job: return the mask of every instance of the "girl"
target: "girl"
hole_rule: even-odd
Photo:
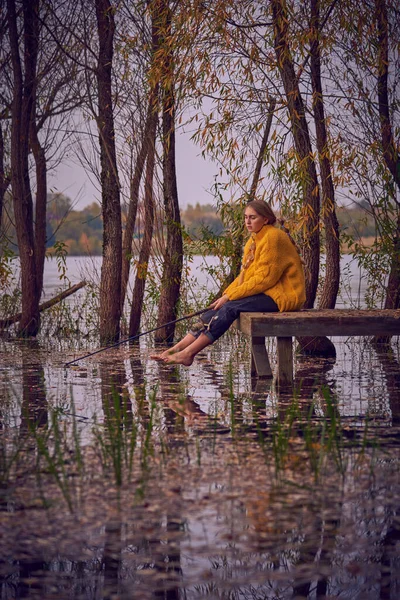
[[[190,332],[174,346],[159,354],[151,355],[151,358],[168,363],[190,366],[198,353],[225,333],[242,312],[278,312],[299,310],[305,302],[305,282],[301,259],[292,238],[285,232],[275,227],[276,218],[269,204],[261,200],[254,200],[247,204],[244,215],[245,225],[250,233],[250,237],[245,246],[241,273],[225,290],[222,296],[210,304],[210,310],[201,315],[201,325]]]

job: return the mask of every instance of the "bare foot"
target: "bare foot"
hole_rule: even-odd
[[[193,363],[194,357],[194,356],[184,351],[182,351],[168,356],[163,359],[165,364],[181,364],[185,366],[189,366]]]
[[[159,354],[150,354],[150,358],[157,361],[163,361],[168,357],[169,357],[177,351],[170,349],[168,349],[166,350]]]

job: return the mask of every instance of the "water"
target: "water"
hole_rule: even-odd
[[[51,298],[60,287],[64,288],[84,280],[96,283],[99,283],[100,277],[102,258],[98,256],[92,257],[82,257],[66,256],[66,278],[60,281],[60,272],[55,258],[46,260],[44,272],[43,300]],[[188,274],[188,279],[195,279],[201,286],[210,285],[215,287],[213,279],[207,272],[207,267],[217,267],[220,262],[219,258],[212,256],[208,256],[204,257],[195,255],[185,264]],[[156,272],[156,277],[160,274],[162,266],[158,260],[151,264],[151,269]],[[134,284],[134,273],[131,271],[130,285]],[[18,267],[14,270],[18,274]]]
[[[98,284],[100,280],[100,275],[102,258],[98,256],[91,257],[67,256],[65,264],[66,268],[66,277],[62,276],[59,267],[55,258],[46,259],[44,271],[44,280],[42,301],[50,299],[58,290],[75,284],[85,279]],[[340,294],[337,303],[337,307],[361,307],[365,305],[365,294],[367,290],[368,282],[364,272],[350,255],[343,255],[341,261],[341,267],[342,277]],[[194,255],[185,266],[188,271],[188,279],[195,279],[199,285],[209,286],[213,289],[217,286],[212,276],[207,272],[208,268],[218,267],[220,262],[219,258],[212,256],[202,256]],[[14,274],[18,279],[19,269],[18,262],[14,261]],[[159,273],[162,267],[158,262],[152,266]],[[133,274],[129,283],[133,284]]]
[[[365,600],[400,598],[399,440],[400,436],[400,352],[398,340],[393,340],[391,354],[374,349],[366,340],[335,340],[337,360],[296,357],[295,389],[279,389],[274,380],[250,380],[248,342],[234,331],[201,354],[190,368],[164,366],[150,359],[152,337],[133,347],[121,346],[64,369],[64,363],[84,353],[72,348],[0,340],[0,572],[1,598],[114,599],[149,598],[221,599],[305,599],[342,598]],[[72,284],[81,279],[79,259],[72,259],[67,268]],[[51,295],[58,284],[56,271],[46,270],[46,294]],[[269,346],[272,368],[276,369],[274,343]]]
[[[250,382],[247,356],[238,335],[210,349],[188,369],[167,367],[153,362],[140,348],[114,350],[65,373],[62,367],[65,357],[23,345],[2,346],[2,465],[10,461],[12,441],[26,444],[3,481],[1,509],[0,574],[2,578],[2,598],[314,598],[337,597],[367,599],[396,598],[399,590],[399,426],[400,410],[398,359],[384,357],[356,344],[347,346],[352,360],[299,362],[297,372],[303,384],[294,393],[278,389],[271,381]],[[341,424],[330,448],[323,452],[321,429],[333,421],[329,402]],[[122,485],[116,486],[119,448],[111,446],[119,438],[121,453],[129,452],[134,426],[136,440],[132,468],[122,455]],[[294,395],[300,407],[293,427],[288,424]],[[41,424],[34,434],[27,435],[28,422]],[[59,434],[53,426],[54,410],[58,417]],[[278,420],[286,425],[286,431],[276,431]],[[307,439],[307,426],[316,438]],[[124,406],[118,419],[115,407]],[[78,466],[78,448],[83,466]]]

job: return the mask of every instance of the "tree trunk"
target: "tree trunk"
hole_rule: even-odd
[[[17,333],[22,336],[36,336],[40,325],[39,302],[41,291],[38,284],[37,278],[33,223],[33,204],[29,178],[29,138],[30,124],[34,114],[34,104],[36,80],[36,69],[38,46],[38,15],[39,5],[38,0],[23,0],[24,47],[24,72],[22,68],[20,55],[15,0],[7,0],[10,46],[14,88],[11,115],[11,179],[16,230],[20,257],[22,298],[22,314]]]
[[[305,231],[303,235],[303,255],[306,267],[306,301],[305,308],[313,308],[318,285],[320,252],[319,229],[320,196],[316,169],[312,154],[312,149],[307,121],[305,115],[304,105],[296,75],[288,41],[288,17],[285,0],[271,0],[274,32],[274,44],[278,67],[281,75],[286,96],[287,104],[292,126],[292,132],[299,163],[302,170],[303,204],[303,213],[305,220]]]
[[[137,209],[140,180],[145,161],[147,156],[145,183],[145,230],[137,264],[137,271],[132,298],[129,328],[129,336],[133,337],[139,332],[142,312],[142,308],[149,261],[151,253],[154,222],[154,194],[153,187],[156,153],[156,142],[158,118],[159,71],[156,67],[156,55],[160,47],[160,31],[161,23],[157,3],[149,3],[152,26],[152,45],[151,62],[149,71],[150,89],[148,110],[142,144],[132,183],[131,196],[132,211]],[[128,234],[132,238],[133,228],[126,235],[126,250],[128,245]],[[134,206],[136,201],[136,208]]]
[[[376,16],[378,28],[378,100],[382,150],[383,155],[386,165],[392,176],[395,184],[400,192],[400,154],[393,137],[392,128],[390,117],[388,87],[389,65],[388,36],[388,20],[386,0],[375,0]],[[385,308],[396,309],[400,307],[400,207],[398,207],[398,214],[396,226],[396,230],[393,242],[393,250],[390,274],[386,292]]]
[[[388,32],[388,23],[387,6],[385,0],[375,0],[375,14],[378,30],[378,105],[380,121],[381,142],[384,161],[393,178],[396,187],[400,190],[400,154],[393,137],[392,125],[390,118],[388,86],[389,67]],[[400,307],[400,208],[397,203],[397,214],[396,229],[393,240],[393,244],[390,273],[386,290],[385,309],[396,309]],[[381,343],[389,343],[391,336],[379,336],[373,340]]]
[[[10,179],[5,170],[4,147],[4,139],[2,127],[0,125],[0,257],[1,255],[1,247],[3,240],[4,232],[2,226],[2,222],[4,202],[5,195],[7,190],[10,183]]]
[[[375,0],[376,17],[378,32],[378,79],[377,86],[382,152],[387,167],[391,174],[396,185],[400,189],[400,153],[393,137],[392,126],[390,118],[390,104],[388,92],[389,62],[388,18],[386,0]]]
[[[340,281],[340,256],[339,225],[336,214],[335,190],[333,185],[327,133],[325,118],[321,77],[319,37],[320,33],[319,10],[319,0],[311,0],[311,29],[312,33],[310,53],[311,61],[311,75],[313,95],[313,109],[316,134],[316,139],[320,168],[322,195],[322,217],[325,232],[326,266],[324,281],[319,299],[319,309],[330,309],[335,307]],[[336,353],[334,344],[326,337],[300,337],[299,342],[302,353],[335,357]]]
[[[33,118],[30,125],[30,143],[35,162],[36,170],[36,195],[35,218],[35,231],[34,240],[37,284],[41,294],[43,286],[44,267],[46,246],[46,220],[47,198],[47,171],[46,158],[44,150],[40,144],[36,128],[36,119]]]
[[[399,212],[396,226],[396,230],[393,242],[393,252],[390,273],[386,290],[385,309],[396,309],[400,308],[400,214]]]
[[[161,292],[159,301],[157,326],[175,320],[177,316],[177,306],[179,298],[183,260],[183,243],[177,186],[175,152],[175,107],[173,50],[169,42],[171,34],[171,13],[167,2],[162,2],[160,8],[164,15],[165,23],[164,69],[163,76],[163,160],[164,200],[167,235],[166,249],[164,256],[164,265],[161,283]],[[155,342],[172,342],[175,328],[175,323],[161,329],[155,335]]]
[[[161,283],[161,293],[158,308],[158,315],[157,326],[177,319],[177,304],[179,299],[183,259],[183,247],[181,223],[177,188],[175,154],[175,134],[174,125],[175,113],[173,109],[166,109],[167,99],[164,103],[163,123],[164,151],[163,165],[164,183],[164,197],[167,237],[166,248],[164,256],[164,265]],[[155,342],[172,342],[174,336],[175,324],[159,330],[155,335]]]
[[[152,136],[150,131],[153,121],[154,114],[158,109],[157,105],[158,83],[152,87],[150,94],[145,126],[144,129],[141,147],[138,155],[130,188],[130,199],[125,229],[123,237],[122,248],[122,269],[121,292],[121,312],[123,312],[129,276],[132,253],[132,242],[136,218],[139,199],[139,189],[146,159],[150,146],[149,139]]]
[[[322,218],[324,223],[326,254],[326,268],[324,282],[320,295],[319,304],[319,309],[331,309],[335,307],[340,281],[340,256],[339,225],[336,214],[336,208],[335,193],[332,176],[329,148],[324,109],[324,105],[321,78],[320,51],[319,37],[320,33],[319,12],[319,6],[320,0],[311,0],[311,25],[313,34],[311,42],[311,71],[313,95],[313,103],[314,119],[316,130],[316,139],[320,168],[322,195]]]
[[[132,300],[129,328],[129,337],[133,337],[139,332],[143,301],[148,268],[148,264],[151,252],[154,223],[154,200],[153,183],[155,163],[155,144],[158,115],[153,111],[149,133],[149,151],[147,157],[145,188],[145,214],[144,218],[145,226],[144,234],[137,265],[137,271]]]
[[[98,117],[97,121],[99,134],[101,175],[103,227],[103,258],[101,272],[100,295],[100,343],[104,345],[118,340],[120,331],[121,299],[122,238],[120,196],[115,145],[112,87],[112,76],[113,44],[115,28],[113,9],[109,0],[96,0],[96,13],[98,29],[99,49],[97,70],[98,100]]]

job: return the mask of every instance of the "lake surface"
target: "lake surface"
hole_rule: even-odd
[[[73,257],[67,256],[66,261],[66,273],[68,280],[61,281],[57,263],[54,258],[46,260],[44,275],[44,298],[48,299],[60,286],[66,287],[67,281],[73,284],[85,279],[99,283],[102,257]],[[365,294],[368,284],[366,276],[355,260],[349,255],[342,255],[341,266],[342,277],[341,288],[337,304],[338,307],[362,307],[365,303]],[[209,272],[210,268],[217,268],[221,261],[216,257],[194,255],[185,265],[188,280],[195,280],[197,285],[215,287],[214,279]],[[162,266],[158,261],[153,267],[158,274],[161,270]],[[129,283],[133,283],[132,276]]]
[[[235,331],[201,353],[190,368],[164,366],[150,359],[154,341],[145,335],[137,345],[122,345],[64,368],[65,363],[95,349],[53,340],[39,343],[0,339],[0,573],[1,599],[37,598],[54,599],[265,599],[272,600],[345,598],[351,600],[399,599],[400,595],[400,352],[398,339],[393,340],[390,354],[374,347],[367,340],[335,339],[336,360],[296,356],[294,389],[279,388],[274,380],[252,380],[249,371],[249,352],[246,339]],[[68,259],[67,272],[73,284],[82,278],[81,259]],[[46,268],[46,296],[58,287],[57,269]],[[195,263],[191,267],[200,287],[213,285]],[[361,301],[363,281],[354,271],[354,303]],[[276,370],[274,343],[269,348],[272,366]]]

